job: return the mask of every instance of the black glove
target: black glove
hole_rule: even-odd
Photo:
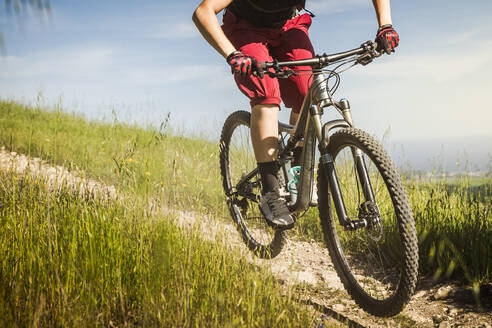
[[[394,48],[398,47],[399,40],[399,36],[397,32],[393,28],[391,24],[387,24],[382,26],[378,29],[377,34],[375,41],[378,46],[378,50],[384,50],[388,54],[395,51]]]
[[[259,76],[263,79],[264,74],[257,61],[255,58],[245,55],[241,51],[236,51],[232,53],[226,58],[227,62],[231,67],[231,73],[243,76],[253,75],[255,76]]]

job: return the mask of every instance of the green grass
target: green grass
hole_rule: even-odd
[[[430,183],[418,181],[409,181],[406,186],[414,210],[419,236],[421,255],[421,266],[424,270],[433,274],[435,278],[457,275],[467,282],[475,284],[492,282],[492,179],[484,180],[481,185],[472,184],[466,177],[457,183],[449,184],[446,180]]]
[[[163,326],[202,327],[253,326],[262,327],[285,326],[310,326],[314,320],[310,311],[296,303],[288,289],[279,285],[267,272],[250,264],[235,251],[229,249],[221,242],[207,242],[194,233],[183,234],[168,219],[152,215],[146,208],[146,203],[128,199],[122,204],[112,200],[99,200],[89,194],[76,193],[66,188],[51,190],[47,188],[46,182],[31,176],[20,176],[7,172],[0,172],[0,311],[0,327],[54,327]]]
[[[72,169],[79,169],[137,196],[148,195],[158,196],[167,206],[207,213],[218,218],[229,219],[222,190],[219,168],[218,145],[205,140],[176,135],[165,121],[163,129],[148,128],[144,129],[115,121],[111,124],[87,121],[75,115],[63,113],[56,109],[48,112],[39,108],[28,108],[10,101],[0,101],[0,142],[10,150],[43,158],[54,164],[60,164]],[[490,175],[479,182],[465,177],[448,181],[437,179],[425,181],[406,178],[404,182],[415,214],[420,242],[421,272],[439,277],[452,276],[466,283],[475,284],[492,282],[492,198],[491,193],[492,179]],[[311,209],[307,215],[298,221],[292,234],[300,239],[322,241],[322,236],[317,211]]]
[[[204,208],[214,212],[226,210],[222,200],[222,193],[218,167],[218,147],[214,144],[203,140],[193,139],[173,135],[164,123],[161,129],[143,129],[115,121],[111,125],[99,122],[88,122],[79,116],[63,113],[57,109],[47,112],[39,108],[30,109],[12,102],[0,102],[0,143],[10,150],[32,156],[38,156],[53,164],[63,165],[72,170],[79,169],[110,184],[114,184],[128,192],[140,195],[162,192],[162,200],[171,205],[203,210]]]

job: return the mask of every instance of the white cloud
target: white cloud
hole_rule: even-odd
[[[475,41],[478,35],[485,32],[483,28],[480,29],[476,28],[475,29],[466,31],[463,31],[460,33],[453,34],[452,37],[449,37],[441,41],[442,44],[448,46],[458,45],[463,44],[461,45],[465,46],[465,44]]]
[[[361,70],[357,70],[357,74],[370,74],[374,76],[397,76],[410,79],[429,79],[436,83],[441,83],[456,80],[472,72],[478,72],[480,73],[489,72],[489,76],[492,75],[492,58],[490,54],[492,51],[492,41],[484,41],[480,43],[473,43],[473,40],[478,33],[477,31],[469,31],[452,38],[441,40],[442,46],[438,46],[431,49],[426,49],[422,46],[422,50],[418,53],[402,53],[403,49],[398,49],[396,54],[389,57],[384,56],[374,60],[377,65],[371,64],[367,69]]]
[[[464,55],[448,54],[428,54],[426,55],[410,55],[402,56],[397,59],[380,65],[375,69],[365,71],[360,74],[370,74],[376,76],[397,76],[405,78],[425,79],[429,79],[437,83],[443,83],[449,81],[458,79],[469,73],[483,69],[490,70],[489,66],[492,60],[488,54],[468,54]]]
[[[199,81],[207,81],[211,76],[216,77],[223,73],[224,67],[216,65],[197,65],[193,64],[189,65],[181,65],[177,66],[173,65],[162,67],[157,67],[141,66],[129,68],[124,72],[121,72],[125,79],[133,80],[136,85],[142,84],[158,86],[174,84],[180,84],[184,87],[186,87],[186,82]]]
[[[184,21],[173,22],[173,23],[168,22],[151,26],[145,36],[150,38],[167,39],[175,39],[194,38],[200,36],[196,28],[193,24],[190,18],[190,22]]]
[[[87,46],[85,47],[63,47],[55,50],[47,51],[21,56],[9,56],[4,58],[0,58],[0,64],[1,78],[10,79],[44,79],[52,77],[90,77],[96,72],[99,74],[107,69],[111,64],[117,49],[105,46]]]
[[[190,64],[174,61],[161,65],[164,61],[156,62],[150,54],[132,52],[128,49],[94,44],[81,47],[62,47],[48,51],[21,56],[0,57],[0,85],[4,91],[18,91],[36,94],[40,89],[49,90],[53,94],[76,92],[84,93],[97,97],[107,94],[111,95],[140,94],[154,90],[160,90],[164,87],[184,88],[199,85],[201,89],[221,89],[230,85],[231,81],[226,75],[224,66],[213,64]],[[208,83],[211,76],[215,77],[214,83]]]
[[[90,31],[97,34],[108,33],[120,33],[125,34],[129,37],[139,39],[143,38],[162,39],[182,39],[193,38],[200,35],[191,20],[191,13],[186,13],[164,14],[165,9],[145,9],[143,5],[138,12],[134,12],[114,15],[108,20],[106,16],[98,17],[104,13],[95,14],[92,18],[91,24],[87,25],[85,21],[73,18],[73,16],[61,10],[57,11],[53,22],[55,29],[62,31],[72,31],[77,33],[81,31]]]
[[[488,99],[489,92],[492,88],[492,58],[489,54],[492,50],[492,42],[484,43],[477,48],[468,50],[459,43],[457,48],[444,51],[442,45],[433,51],[411,54],[397,53],[391,56],[385,56],[366,67],[359,67],[351,71],[346,78],[342,77],[342,91],[349,90],[343,95],[353,99],[354,115],[363,128],[383,131],[390,123],[394,130],[394,135],[399,138],[411,136],[426,138],[457,136],[463,135],[472,136],[491,136],[490,122],[492,122],[492,116]],[[358,108],[365,109],[356,114]]]

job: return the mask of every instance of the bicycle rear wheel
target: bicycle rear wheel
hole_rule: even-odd
[[[330,137],[329,152],[334,158],[338,179],[348,216],[352,220],[366,219],[374,225],[352,231],[346,230],[340,225],[332,206],[328,181],[324,174],[318,174],[319,211],[325,240],[335,268],[343,284],[356,303],[369,313],[380,316],[391,316],[400,312],[408,302],[414,291],[416,285],[418,269],[418,247],[415,224],[409,202],[394,164],[378,142],[365,132],[351,127],[336,132]],[[360,180],[357,173],[353,153],[357,148],[361,152],[373,190],[375,202],[366,202]]]
[[[272,258],[278,255],[284,246],[287,232],[270,228],[259,210],[258,203],[261,192],[261,180],[257,169],[257,165],[251,143],[250,128],[250,112],[238,111],[233,113],[227,118],[222,130],[220,142],[220,164],[224,190],[227,197],[230,213],[247,247],[257,256],[261,258]]]

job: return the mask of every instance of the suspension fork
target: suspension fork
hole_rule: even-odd
[[[324,150],[320,158],[320,160],[323,171],[321,174],[324,174],[327,179],[332,196],[335,208],[340,225],[344,227],[352,227],[352,223],[347,214],[346,208],[343,199],[334,164],[334,160],[331,154]]]
[[[351,147],[352,153],[356,166],[356,170],[359,180],[361,184],[365,200],[371,202],[375,202],[375,199],[372,187],[368,173],[366,164],[361,150],[355,147]]]
[[[325,174],[326,177],[329,183],[329,187],[331,191],[337,214],[340,224],[345,227],[352,227],[353,225],[347,214],[340,187],[337,176],[333,156],[327,151],[329,141],[328,136],[329,129],[335,127],[338,123],[342,125],[348,126],[347,122],[344,121],[340,122],[333,122],[333,125],[330,125],[330,122],[321,127],[321,121],[322,109],[317,106],[312,106],[310,110],[310,116],[314,127],[316,131],[316,136],[318,140],[319,147],[321,154],[320,160],[322,171],[317,174]]]
[[[329,136],[330,129],[337,127],[348,127],[353,126],[351,114],[348,101],[342,100],[337,107],[341,110],[344,120],[337,120],[326,123],[317,135],[319,140],[319,147],[321,154],[320,160],[323,171],[322,173],[326,176],[335,206],[335,208],[340,224],[347,229],[353,230],[367,226],[367,221],[363,220],[352,220],[348,217],[346,209],[337,176],[333,156],[328,152]],[[351,146],[351,149],[355,164],[356,173],[361,184],[366,201],[374,202],[374,196],[366,165],[360,149]],[[311,111],[311,117],[316,128],[321,127],[320,115],[317,115]],[[315,124],[317,120],[319,123]]]
[[[365,200],[365,201],[374,202],[375,199],[372,187],[368,173],[366,164],[361,150],[351,146],[351,150],[355,165],[356,173],[358,177],[361,184]],[[352,128],[353,126],[353,122],[349,103],[347,99],[342,99],[338,104],[338,106],[346,122],[348,122]]]

